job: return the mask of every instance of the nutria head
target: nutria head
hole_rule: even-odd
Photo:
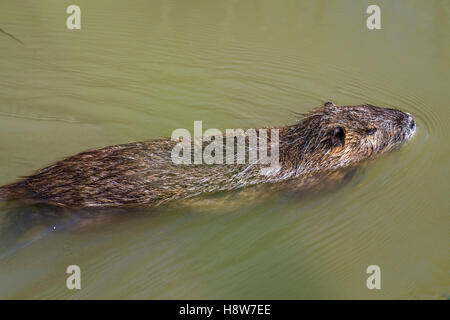
[[[412,137],[416,128],[415,121],[411,115],[396,109],[382,108],[371,105],[347,106],[338,106],[332,103],[326,103],[325,105],[312,111],[303,118],[298,124],[286,128],[280,147],[280,161],[291,164],[298,173],[319,170],[332,170],[352,165],[375,157],[381,154],[398,148]]]

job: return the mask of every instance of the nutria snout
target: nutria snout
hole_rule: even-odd
[[[416,128],[416,124],[414,119],[412,115],[408,113],[407,112],[408,116],[408,122],[409,128],[412,132],[412,134],[414,133]]]
[[[109,207],[142,205],[155,206],[177,199],[189,198],[201,194],[241,188],[252,185],[267,183],[275,183],[301,177],[300,181],[308,181],[307,176],[320,177],[321,173],[327,173],[343,168],[348,168],[392,150],[397,149],[412,137],[416,129],[414,118],[409,114],[396,109],[376,107],[372,105],[338,106],[331,101],[305,115],[295,124],[271,129],[267,127],[269,140],[275,129],[279,134],[279,168],[261,175],[264,165],[256,163],[234,164],[177,164],[172,161],[171,152],[178,142],[167,139],[160,139],[112,146],[84,152],[65,159],[40,170],[35,174],[15,183],[0,188],[0,198],[22,200],[29,203],[42,203],[64,207]],[[226,140],[225,134],[220,139]]]

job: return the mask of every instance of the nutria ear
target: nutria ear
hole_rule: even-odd
[[[329,101],[330,102],[325,102],[324,105],[324,107],[332,107],[337,105],[333,102]]]
[[[338,127],[334,127],[332,134],[332,140],[331,138],[332,144],[335,147],[341,146],[340,147],[345,145],[345,141],[346,133],[344,128],[340,126],[336,126]]]

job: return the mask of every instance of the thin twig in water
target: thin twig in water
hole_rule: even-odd
[[[5,34],[13,39],[17,41],[23,45],[25,44],[21,41],[21,40],[17,38],[13,35],[5,31],[1,28],[0,27],[0,32],[4,33]]]

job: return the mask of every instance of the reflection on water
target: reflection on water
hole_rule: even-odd
[[[1,28],[23,41],[23,45],[0,32],[0,184],[5,184],[57,160],[86,149],[170,135],[175,128],[191,128],[193,121],[202,119],[205,127],[226,128],[275,126],[294,122],[296,112],[304,113],[330,99],[340,104],[369,103],[410,112],[418,122],[415,137],[404,147],[371,163],[361,175],[356,175],[349,183],[313,197],[269,197],[253,202],[211,198],[197,206],[179,206],[85,218],[88,213],[41,214],[45,208],[1,208],[0,298],[421,298],[443,298],[450,292],[448,238],[450,204],[446,196],[450,179],[447,162],[449,155],[449,90],[449,4],[442,1],[407,1],[381,2],[383,30],[369,31],[365,26],[367,3],[348,1],[256,1],[136,1],[125,6],[119,1],[77,1],[82,11],[82,30],[70,31],[65,28],[66,4],[50,0],[4,3],[0,12]],[[82,269],[82,290],[73,292],[65,288],[66,268],[75,263]],[[382,290],[366,289],[366,267],[373,264],[381,266]],[[92,222],[78,229],[80,221]]]

